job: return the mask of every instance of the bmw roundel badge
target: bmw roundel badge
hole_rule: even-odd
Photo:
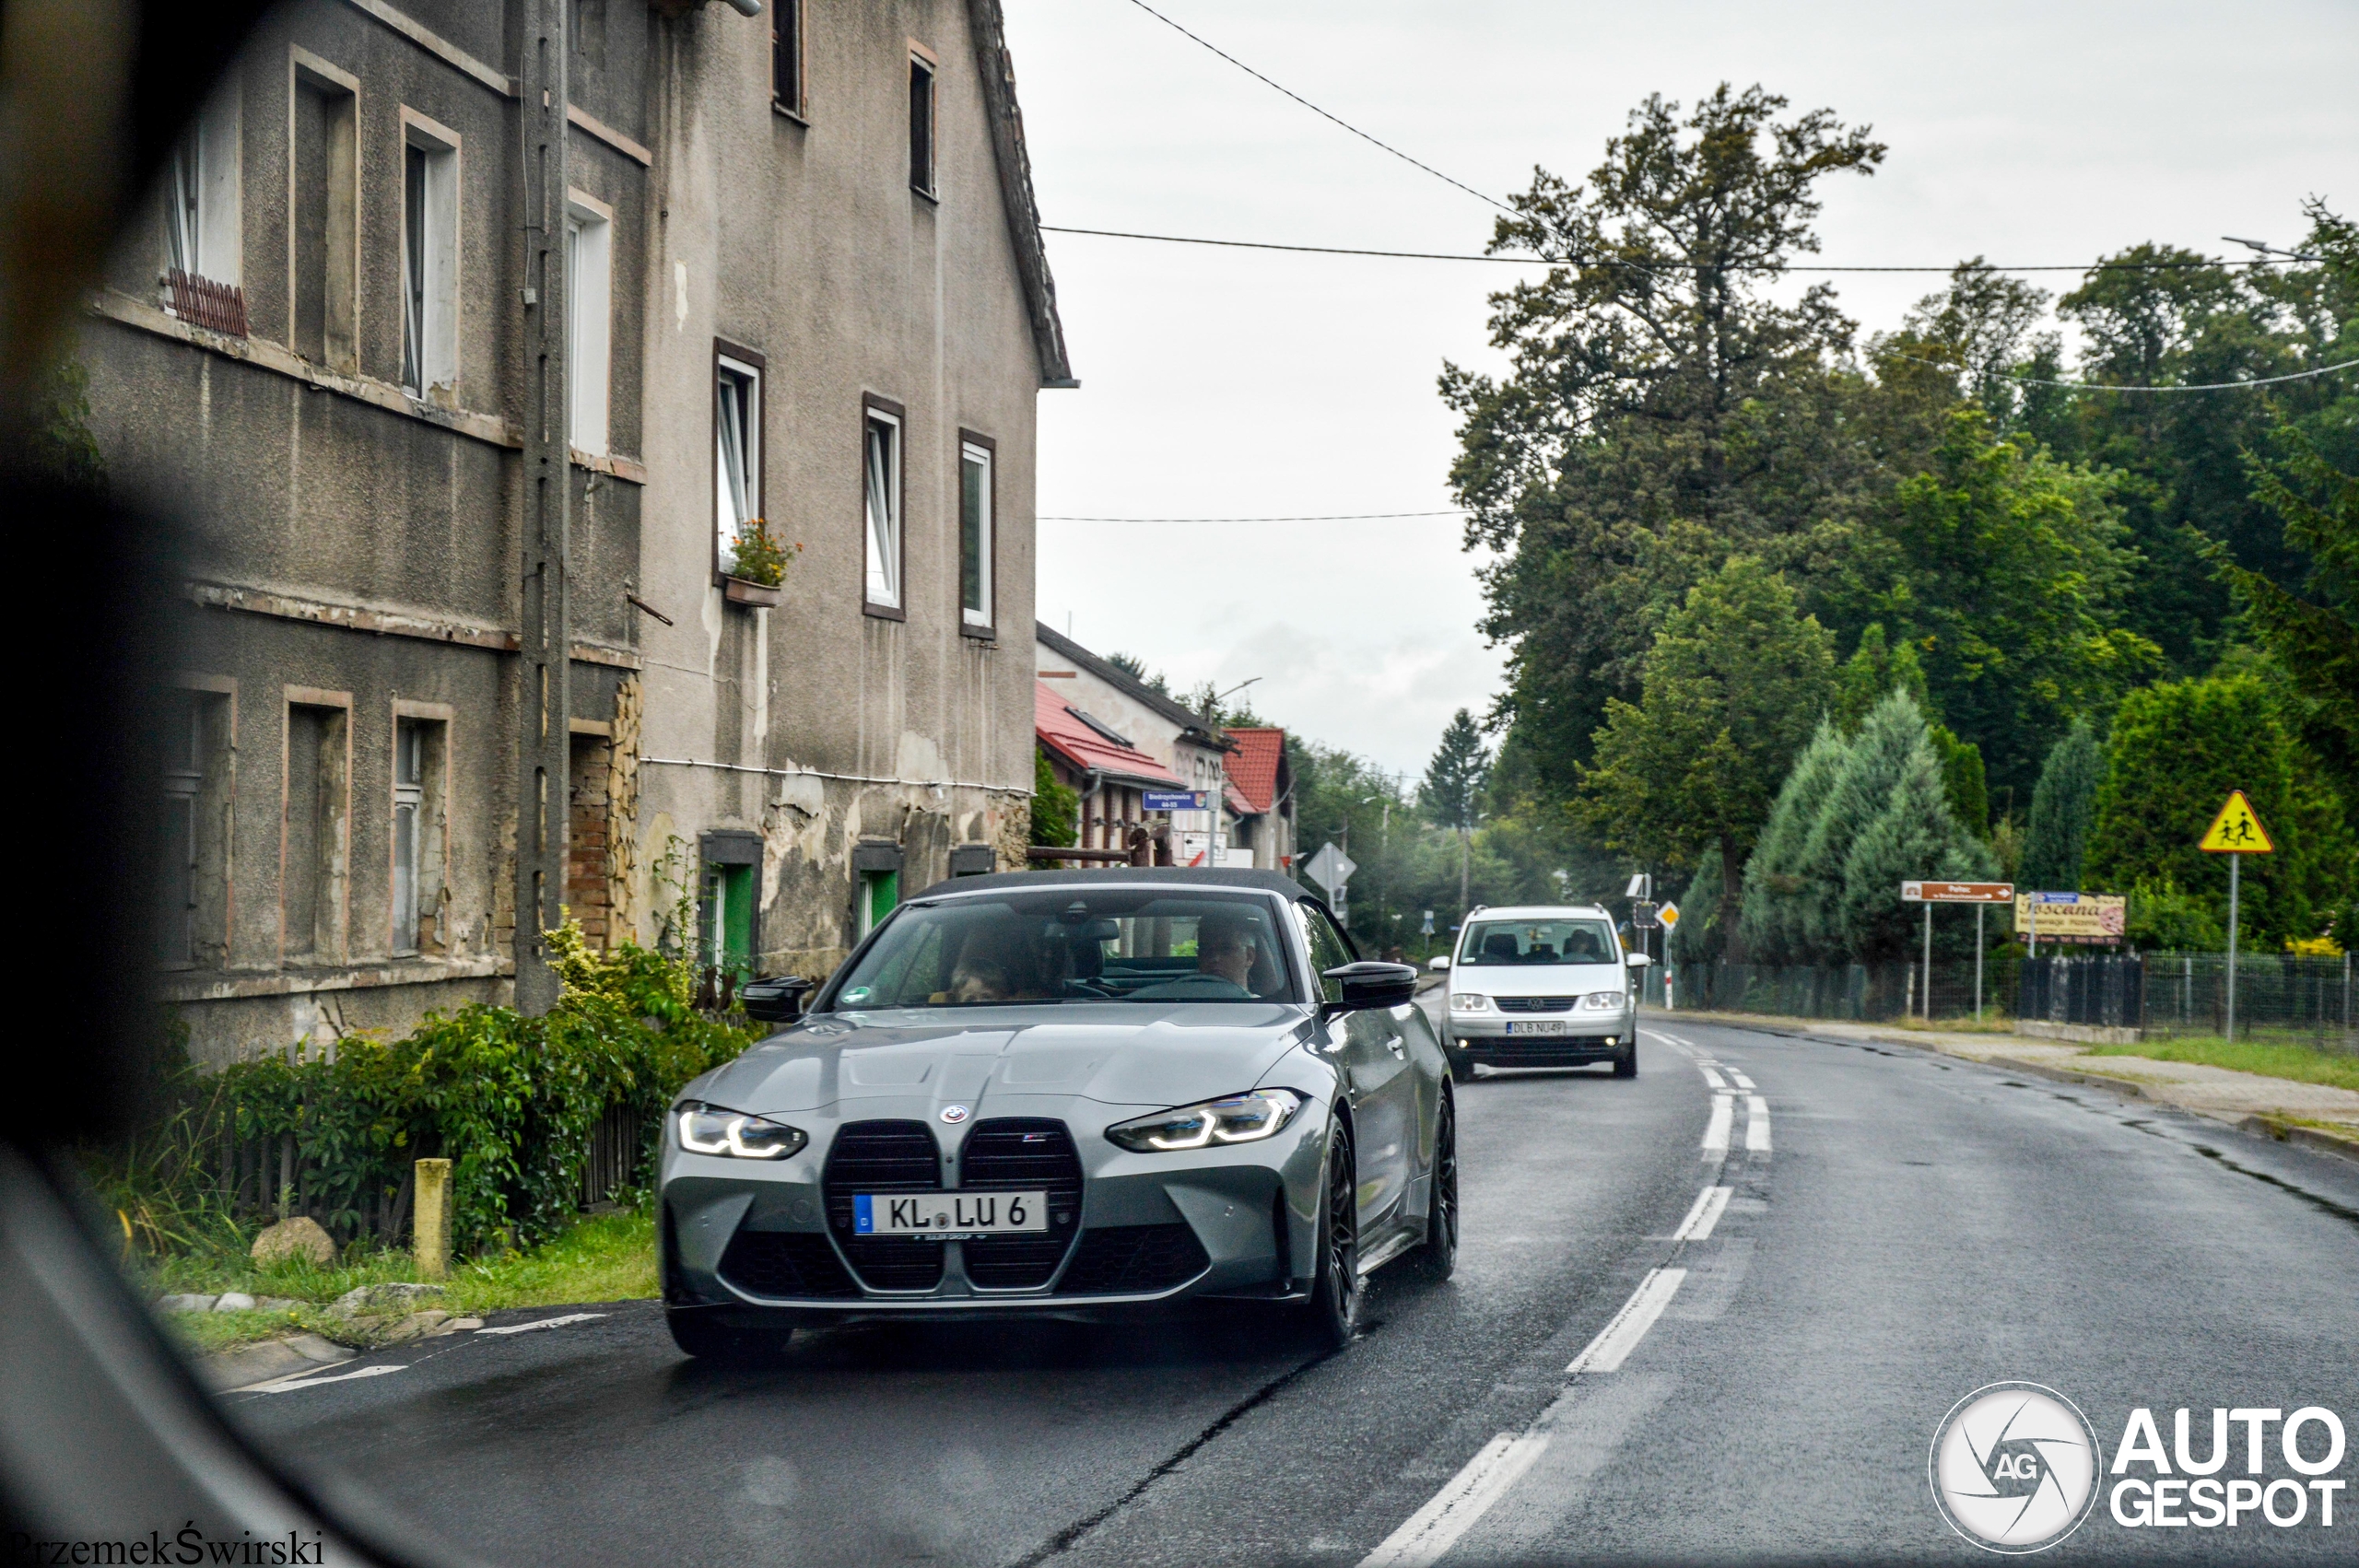
[[[968,1106],[955,1104],[945,1106],[940,1113],[940,1118],[946,1123],[955,1124],[965,1121],[969,1114]]]

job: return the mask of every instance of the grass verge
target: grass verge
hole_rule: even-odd
[[[351,1339],[354,1322],[328,1309],[338,1297],[356,1287],[417,1280],[417,1269],[409,1252],[387,1250],[341,1258],[325,1268],[297,1260],[264,1269],[242,1254],[227,1250],[155,1259],[136,1270],[146,1298],[170,1293],[219,1293],[233,1291],[298,1302],[288,1310],[162,1314],[169,1329],[191,1351],[201,1352],[308,1329],[335,1340]],[[475,1316],[500,1309],[650,1298],[658,1294],[652,1210],[641,1208],[586,1218],[530,1250],[454,1265],[444,1293],[430,1304],[455,1316]]]
[[[2143,1041],[2138,1044],[2102,1045],[2090,1047],[2084,1055],[2129,1057],[2201,1064],[2256,1074],[2359,1091],[2359,1057],[2322,1050],[2313,1047],[2287,1042],[2240,1040],[2232,1043],[2219,1036],[2188,1036]]]

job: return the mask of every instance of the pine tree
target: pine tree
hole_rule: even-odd
[[[1962,829],[1951,813],[1938,754],[1920,725],[1879,813],[1853,842],[1844,860],[1839,927],[1845,948],[1855,961],[1869,963],[1909,957],[1917,950],[1923,911],[1900,898],[1901,882],[1919,879],[1976,879],[1988,874],[1995,863],[1985,847]],[[1946,931],[1952,944],[1956,932]]]
[[[1743,877],[1741,928],[1744,945],[1755,962],[1775,965],[1807,961],[1807,954],[1799,925],[1801,883],[1797,875],[1811,828],[1848,751],[1848,743],[1831,720],[1824,720],[1785,779]]]
[[[1930,708],[1926,679],[1915,648],[1906,640],[1888,646],[1884,626],[1872,622],[1861,630],[1855,653],[1838,671],[1834,718],[1846,734],[1856,734],[1871,710],[1890,693],[1898,689],[1909,695],[1921,708]]]
[[[1488,778],[1491,758],[1470,711],[1462,707],[1453,716],[1431,761],[1419,791],[1419,804],[1434,824],[1455,831],[1460,841],[1461,907],[1468,903],[1471,858],[1471,832],[1477,814],[1477,804]]]
[[[1716,845],[1708,846],[1697,860],[1697,869],[1679,901],[1682,917],[1666,944],[1667,954],[1675,964],[1708,964],[1721,961],[1728,946],[1721,927],[1723,861]],[[1755,962],[1759,955],[1748,955]]]
[[[2097,790],[2105,771],[2104,758],[2086,720],[2076,720],[2068,733],[2049,749],[2035,791],[2027,824],[2027,836],[2017,875],[2019,883],[2028,890],[2076,891],[2080,888]]]
[[[1829,961],[1847,950],[1843,917],[1848,862],[1853,845],[1883,813],[1915,749],[1926,744],[1926,721],[1915,699],[1905,690],[1894,690],[1870,711],[1821,802],[1793,874],[1798,882],[1796,920],[1799,945],[1813,962]]]
[[[1979,838],[1989,836],[1987,784],[1985,767],[1979,747],[1962,739],[1942,724],[1932,724],[1928,731],[1938,759],[1949,804],[1959,825]]]

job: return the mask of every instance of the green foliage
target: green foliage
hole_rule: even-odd
[[[1117,651],[1106,656],[1107,662],[1122,671],[1144,685],[1161,695],[1170,696],[1168,678],[1161,672],[1150,673],[1144,659],[1127,653]]]
[[[804,549],[803,544],[781,542],[773,532],[766,519],[755,518],[741,525],[734,538],[731,575],[761,586],[776,587],[781,584],[788,566]]]
[[[2344,819],[2342,801],[2285,720],[2283,697],[2258,673],[2240,673],[2154,685],[2130,695],[2117,714],[2107,748],[2105,775],[2097,792],[2087,863],[2088,881],[2102,889],[2173,884],[2200,898],[2224,923],[2227,857],[2201,853],[2196,843],[2232,790],[2242,788],[2275,844],[2274,854],[2242,856],[2240,915],[2242,939],[2255,949],[2318,935],[2349,906],[2359,873],[2359,850]]]
[[[306,1176],[307,1209],[334,1232],[362,1231],[417,1158],[439,1155],[453,1160],[452,1239],[464,1247],[550,1235],[576,1211],[591,1134],[609,1106],[638,1112],[651,1157],[661,1134],[661,1113],[680,1084],[742,1052],[753,1035],[690,1006],[691,969],[685,964],[628,943],[604,955],[591,951],[573,923],[547,934],[563,987],[557,1005],[543,1018],[482,1003],[428,1016],[409,1036],[391,1041],[350,1034],[328,1049],[297,1048],[200,1075],[181,1058],[168,1068],[165,1121],[124,1149],[90,1151],[90,1169],[149,1252],[193,1246],[201,1238],[189,1224],[130,1217],[163,1213],[150,1188],[175,1194],[180,1214],[196,1213],[214,1242],[234,1224],[217,1202],[225,1135],[247,1141],[291,1139]],[[161,1140],[184,1153],[169,1164],[139,1152]]]
[[[1918,747],[1924,743],[1925,719],[1915,702],[1904,692],[1895,691],[1871,711],[1857,738],[1847,746],[1828,785],[1820,794],[1793,871],[1793,907],[1784,919],[1794,949],[1808,961],[1824,961],[1847,951],[1843,912],[1848,861],[1856,842],[1882,816]]]
[[[1743,875],[1741,922],[1743,944],[1758,964],[1778,965],[1808,962],[1810,942],[1801,924],[1803,857],[1812,830],[1848,755],[1848,743],[1831,721],[1823,720],[1782,784]]]
[[[2345,780],[2359,780],[2359,475],[2335,469],[2308,433],[2288,427],[2274,434],[2280,460],[2274,464],[2247,454],[2256,494],[2282,521],[2283,543],[2307,558],[2306,598],[2288,591],[2265,576],[2235,564],[2224,548],[2213,551],[2217,573],[2230,586],[2244,612],[2245,624],[2283,671],[2301,705],[2297,722],[2310,745]]]
[[[1723,899],[1723,859],[1716,843],[1698,857],[1696,871],[1677,902],[1682,915],[1665,945],[1669,959],[1677,964],[1720,962],[1728,949],[1723,916],[1727,908],[1735,907]]]
[[[1030,819],[1029,843],[1034,846],[1062,848],[1074,846],[1078,840],[1079,791],[1059,781],[1044,747],[1036,746],[1035,780]]]
[[[26,445],[31,468],[68,486],[100,494],[108,487],[103,458],[88,425],[91,415],[87,368],[69,355],[53,361],[36,380],[30,393]]]
[[[1984,768],[1979,748],[1961,739],[1942,724],[1930,725],[1929,735],[1939,761],[1944,791],[1953,815],[1960,825],[1978,837],[1986,836],[1989,830],[1988,797]]]
[[[2086,720],[2076,720],[2068,732],[2048,750],[2034,793],[2016,881],[2027,890],[2081,891],[2096,793],[2105,771],[2103,755]]]
[[[1979,880],[1991,874],[1996,866],[1988,849],[1952,818],[1936,752],[1921,720],[1879,813],[1851,842],[1842,866],[1842,891],[1837,924],[1845,951],[1857,962],[1872,963],[1904,957],[1919,948],[1922,909],[1901,899],[1901,883],[1917,879]],[[1935,920],[1936,949],[1950,950],[1967,941],[1964,925]]]
[[[2218,952],[2225,948],[2225,932],[2220,918],[2206,900],[2180,889],[2169,875],[2137,882],[2129,892],[2125,934],[2130,945],[2142,952]]]
[[[1895,690],[1905,692],[1922,708],[1931,708],[1926,680],[1915,645],[1906,641],[1888,647],[1885,628],[1881,622],[1872,622],[1861,629],[1854,653],[1838,673],[1833,704],[1835,720],[1845,735],[1856,734],[1871,710]]]
[[[1463,831],[1471,830],[1478,815],[1478,805],[1487,782],[1491,758],[1470,711],[1462,708],[1456,711],[1431,760],[1419,791],[1419,806],[1435,825]]]
[[[1833,640],[1813,618],[1799,614],[1795,596],[1783,579],[1752,558],[1735,557],[1687,593],[1684,604],[1667,618],[1649,658],[1639,706],[1610,701],[1606,726],[1597,737],[1596,764],[1581,769],[1582,814],[1606,845],[1649,860],[1691,866],[1705,845],[1717,838],[1737,857],[1749,851],[1775,794],[1830,691]]]

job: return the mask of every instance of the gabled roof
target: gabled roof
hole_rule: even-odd
[[[1278,782],[1284,761],[1285,730],[1276,727],[1233,728],[1226,731],[1236,747],[1226,760],[1227,778],[1257,814],[1272,811],[1279,792]]]
[[[1196,744],[1219,745],[1218,735],[1207,724],[1203,716],[1045,625],[1036,622],[1036,639],[1060,656],[1181,728],[1183,733],[1193,731]]]
[[[1078,770],[1095,771],[1119,782],[1144,787],[1179,790],[1188,787],[1145,753],[1114,743],[1080,718],[1069,706],[1064,696],[1047,683],[1036,680],[1036,734],[1039,742]]]
[[[970,27],[978,55],[979,71],[1004,207],[1039,362],[1041,385],[1053,388],[1077,388],[1068,357],[1041,230],[1000,0],[968,0]]]

